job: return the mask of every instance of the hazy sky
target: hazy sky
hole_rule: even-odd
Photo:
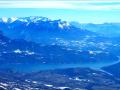
[[[113,22],[120,22],[120,1],[118,0],[82,0],[75,0],[77,1],[69,0],[49,0],[30,0],[32,1],[28,0],[0,0],[0,17],[16,17],[33,16],[43,16],[48,17],[52,19],[62,19],[68,21],[78,21],[82,23],[96,23]]]

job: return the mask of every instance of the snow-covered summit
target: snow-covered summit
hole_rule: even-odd
[[[6,17],[2,17],[1,19],[0,17],[0,22],[9,23],[11,23],[19,19],[16,17],[12,17],[10,18]]]
[[[6,17],[2,17],[0,20],[2,22],[8,23],[6,22],[8,22],[8,18]]]
[[[52,20],[48,18],[44,17],[36,16],[32,16],[28,17],[13,17],[7,18],[9,17],[4,17],[0,18],[0,22],[6,23],[10,23],[9,24],[18,22],[22,23],[26,23],[26,27],[27,26],[31,23],[33,23],[37,25],[39,24],[39,25],[43,24],[42,25],[44,24],[47,28],[47,25],[52,26],[56,26],[61,29],[65,29],[63,28],[71,26],[70,25],[67,21],[63,21],[60,19],[56,20]]]

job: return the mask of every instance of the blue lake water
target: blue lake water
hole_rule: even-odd
[[[24,64],[15,64],[17,63],[13,64],[4,64],[0,65],[0,69],[10,69],[14,70],[18,72],[22,72],[26,73],[35,72],[42,70],[49,70],[58,69],[71,68],[75,68],[80,67],[84,68],[89,67],[89,68],[98,69],[102,67],[107,66],[118,63],[119,62],[120,62],[120,61],[116,61],[117,62],[105,63],[95,63],[83,64],[79,63],[75,64],[38,64],[40,63],[36,64],[28,64],[30,63],[26,64],[22,63]]]

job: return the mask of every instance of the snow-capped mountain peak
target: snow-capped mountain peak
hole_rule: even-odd
[[[16,17],[9,17],[11,18],[6,17],[2,17],[0,20],[2,22],[7,23],[11,23],[17,20],[19,19]]]
[[[40,20],[44,20],[45,22],[45,18],[41,17],[29,16],[31,17],[23,17],[25,18],[19,17],[8,17],[10,18],[6,17],[2,17],[0,20],[1,22],[8,23],[13,23],[15,21],[28,22],[34,22],[34,23]],[[47,19],[46,18],[46,20],[47,20]]]
[[[17,20],[19,18],[15,17],[11,17],[10,20],[11,23]]]
[[[47,21],[51,23],[56,22],[64,26],[69,26],[69,23],[65,21],[61,21],[61,19],[57,20],[52,20],[48,18],[39,16],[31,16],[29,17],[9,17],[11,18],[3,17],[2,16],[1,21],[7,23],[11,23],[15,21],[27,22],[31,22],[36,23],[40,21],[47,22]]]
[[[29,17],[30,21],[34,22],[41,21],[47,21],[51,20],[45,17],[33,16],[31,16]]]
[[[69,27],[71,25],[69,23],[65,21],[62,21],[58,23],[59,28],[63,29],[65,27]]]
[[[1,21],[7,23],[8,22],[8,18],[7,17],[3,17],[2,16]]]
[[[0,22],[8,23],[12,23],[17,21],[21,23],[18,24],[22,23],[21,24],[23,23],[26,24],[27,27],[30,23],[34,23],[35,25],[39,25],[39,28],[41,25],[41,28],[43,24],[43,27],[46,27],[46,25],[51,27],[49,28],[54,28],[55,26],[58,27],[58,28],[63,30],[65,28],[69,28],[70,24],[68,22],[64,21],[63,21],[60,19],[56,20],[52,20],[48,18],[44,17],[36,16],[32,16],[28,17],[9,17],[11,18],[4,17],[0,19]]]

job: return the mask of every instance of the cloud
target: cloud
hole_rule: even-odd
[[[12,0],[8,0],[6,1],[0,1],[0,8],[47,8],[62,9],[74,9],[78,10],[76,9],[81,10],[120,10],[120,1],[117,0],[113,1],[114,0],[109,1],[105,0],[107,1],[103,0],[105,1],[88,1],[90,0],[81,1],[75,0],[77,1],[71,1],[73,0],[69,1],[64,0],[58,1],[55,0],[51,1],[47,0],[43,1],[40,0],[39,2],[39,0],[33,1],[28,0],[24,1],[16,1]]]
[[[65,3],[66,2],[58,1],[0,1],[0,8],[75,8],[74,5]]]

